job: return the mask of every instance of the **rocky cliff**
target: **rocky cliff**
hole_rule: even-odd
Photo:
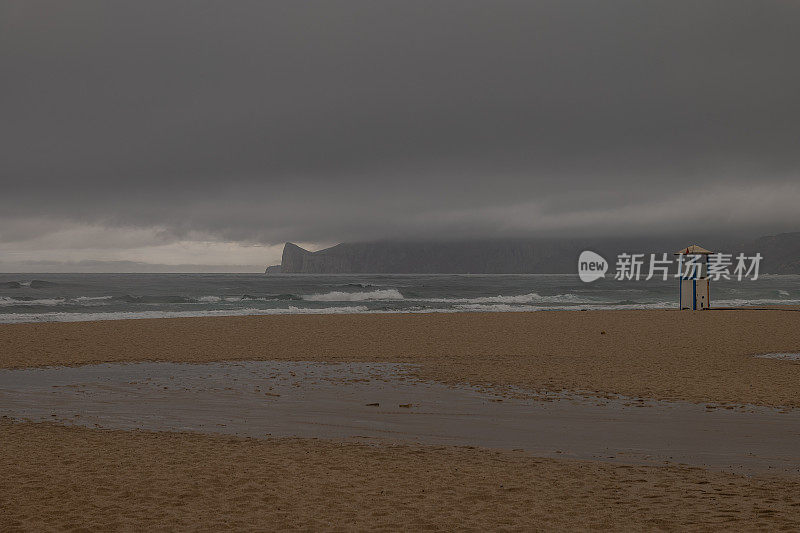
[[[283,273],[417,273],[424,274],[443,273],[462,274],[477,273],[500,274],[535,273],[574,273],[578,253],[593,244],[587,241],[541,240],[488,240],[484,241],[439,242],[392,242],[344,243],[316,252],[310,252],[292,243],[286,243],[283,254],[281,268]]]
[[[280,267],[269,267],[268,273],[296,273],[319,274],[344,273],[447,273],[458,274],[575,273],[577,258],[581,251],[588,249],[596,251],[613,263],[620,252],[637,253],[672,252],[686,245],[690,241],[683,237],[672,239],[581,239],[495,240],[447,242],[388,242],[344,243],[313,253],[292,243],[285,244]],[[702,244],[715,251],[761,253],[763,257],[762,272],[777,273],[800,273],[800,232],[763,237],[745,242],[730,244],[718,239],[703,240]]]

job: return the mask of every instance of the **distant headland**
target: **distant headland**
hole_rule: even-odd
[[[575,273],[577,257],[583,249],[594,250],[606,257],[614,257],[621,252],[636,253],[669,252],[679,248],[685,244],[686,236],[673,239],[512,239],[449,241],[391,241],[344,243],[313,252],[289,242],[284,245],[281,264],[267,267],[266,274],[288,273],[309,274],[386,273],[409,274],[546,274]],[[743,242],[725,242],[718,240],[713,250],[727,253],[760,252],[764,258],[762,272],[781,274],[800,273],[800,231],[763,237]]]

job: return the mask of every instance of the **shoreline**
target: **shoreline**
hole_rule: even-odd
[[[761,310],[727,310],[723,313],[664,310],[632,310],[547,313],[534,312],[468,313],[324,314],[122,320],[115,321],[0,324],[0,369],[142,361],[203,362],[255,360],[407,363],[419,366],[415,374],[422,379],[452,384],[463,383],[487,387],[516,387],[545,392],[579,391],[590,394],[710,403],[800,408],[800,362],[752,357],[764,353],[800,352],[799,316],[777,309]]]
[[[474,310],[429,308],[416,310],[395,310],[367,309],[361,306],[344,307],[277,309],[255,309],[187,311],[115,311],[95,313],[75,312],[14,313],[0,316],[17,317],[31,317],[30,320],[16,321],[0,321],[0,326],[7,325],[121,321],[134,320],[162,320],[196,318],[216,318],[321,315],[350,315],[467,314],[492,314],[550,312],[594,312],[639,311],[678,311],[677,305],[663,306],[656,304],[645,304],[641,307],[636,304],[585,304],[586,308],[580,305],[544,307],[497,310]],[[730,307],[726,306],[710,308],[702,312],[729,311],[777,311],[800,312],[800,305],[790,304],[756,304],[749,306]],[[58,315],[62,319],[46,320],[40,319],[52,315]],[[96,318],[107,314],[110,318]],[[93,318],[84,319],[85,315]]]

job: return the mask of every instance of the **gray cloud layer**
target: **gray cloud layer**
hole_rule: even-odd
[[[563,235],[666,232],[701,227],[705,231],[752,233],[797,230],[800,223],[800,71],[798,67],[800,3],[787,1],[489,1],[117,2],[38,2],[25,0],[0,5],[0,183],[0,243],[37,238],[63,223],[158,229],[161,240],[178,240],[199,232],[211,239],[271,244],[288,240],[322,242],[389,237]]]

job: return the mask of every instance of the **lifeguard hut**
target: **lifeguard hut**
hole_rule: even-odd
[[[710,293],[708,273],[708,257],[712,252],[696,244],[693,244],[675,253],[679,258],[679,309],[701,310],[710,308]],[[705,257],[705,267],[701,258]]]

